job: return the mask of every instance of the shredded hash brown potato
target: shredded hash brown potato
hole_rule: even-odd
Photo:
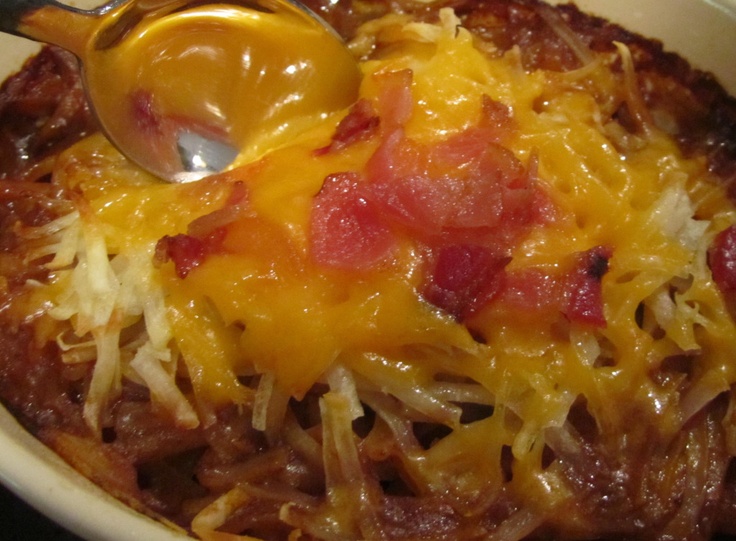
[[[262,156],[243,153],[236,169],[189,184],[163,184],[130,164],[98,132],[83,96],[73,58],[49,47],[4,84],[0,95],[0,397],[22,423],[75,468],[127,504],[205,541],[243,540],[578,539],[705,539],[736,532],[736,105],[712,79],[650,42],[567,5],[554,8],[532,0],[466,0],[445,4],[344,0],[310,5],[346,36],[365,76],[357,104]]]

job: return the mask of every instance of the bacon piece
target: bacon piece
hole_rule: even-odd
[[[586,251],[576,254],[576,260],[574,269],[567,279],[566,285],[564,313],[571,321],[588,324],[598,327],[606,327],[606,322],[603,307],[601,280],[608,270],[608,262],[612,254],[611,249],[603,246],[597,246]]]
[[[481,118],[477,129],[483,132],[485,138],[496,143],[500,143],[507,139],[516,127],[512,110],[506,105],[493,99],[489,96],[484,94],[482,98],[481,109]]]
[[[361,100],[355,104],[348,116],[339,124],[330,146],[317,150],[318,156],[332,150],[333,145],[337,145],[336,151],[358,140],[367,138],[382,131],[383,143],[371,161],[383,167],[391,168],[400,164],[405,169],[411,167],[412,162],[406,163],[402,156],[396,156],[397,143],[404,143],[403,127],[411,115],[413,104],[411,90],[412,73],[409,69],[377,74],[373,76],[379,88],[376,103],[378,110],[377,114],[370,101]],[[368,169],[372,167],[369,162]]]
[[[491,248],[475,245],[451,245],[439,249],[427,283],[424,287],[424,296],[427,301],[453,315],[459,320],[464,320],[492,300],[499,291],[502,283],[504,268],[511,258],[497,256]]]
[[[467,243],[505,245],[518,236],[534,218],[535,182],[512,152],[499,143],[511,133],[514,125],[512,112],[505,106],[484,95],[478,124],[433,145],[424,145],[406,137],[403,126],[411,116],[411,71],[383,73],[375,78],[379,88],[378,106],[382,129],[382,142],[366,165],[366,177],[370,184],[371,195],[391,222],[420,238],[441,236],[445,244]]]
[[[329,145],[313,151],[318,156],[333,152],[337,152],[358,142],[369,139],[377,132],[380,125],[380,119],[376,114],[370,102],[364,98],[355,103],[348,114],[339,123]]]
[[[728,228],[720,232],[715,238],[708,252],[708,261],[711,271],[714,280],[725,299],[732,317],[736,318],[736,225],[733,225]]]
[[[441,236],[451,243],[463,242],[505,244],[522,232],[534,217],[534,187],[523,167],[510,150],[494,143],[478,139],[475,134],[462,134],[429,148],[422,147],[395,132],[377,151],[368,167],[372,195],[389,218],[419,237]]]
[[[453,188],[459,188],[459,183],[453,183],[446,179],[439,180],[427,174],[427,150],[404,136],[403,130],[397,130],[386,137],[367,164],[367,173],[370,184],[370,196],[379,206],[388,219],[416,234],[433,235],[439,234],[445,223],[449,220],[452,209],[449,205]]]
[[[712,246],[709,251],[709,264],[714,280],[724,295],[736,295],[736,225],[733,225],[728,228],[720,232],[715,238]]]
[[[235,221],[249,208],[250,200],[250,195],[248,190],[243,181],[238,180],[233,182],[231,188],[231,192],[227,199],[225,205],[220,208],[193,220],[187,227],[187,234],[194,237],[204,238],[213,233],[216,229],[226,227],[230,224]],[[224,179],[229,173],[227,172],[221,175]]]
[[[606,321],[604,317],[601,281],[608,269],[608,262],[611,256],[611,251],[608,247],[598,246],[586,251],[573,254],[572,267],[566,272],[551,272],[547,269],[531,267],[506,273],[502,289],[496,298],[499,303],[523,317],[530,315],[535,318],[544,317],[556,318],[561,313],[571,321],[598,327],[606,327]]]
[[[158,241],[155,251],[155,260],[162,263],[173,260],[178,278],[184,279],[193,270],[203,263],[208,256],[221,250],[223,241],[226,235],[226,227],[218,227],[205,236],[197,236],[186,234],[180,234],[172,236],[166,235]]]
[[[503,290],[497,300],[521,315],[533,315],[537,317],[542,313],[549,313],[555,316],[561,312],[561,299],[563,298],[562,281],[559,275],[555,275],[535,267],[516,270],[506,273]]]
[[[319,263],[338,268],[365,269],[379,261],[389,253],[396,234],[401,234],[440,252],[447,247],[447,254],[439,256],[438,261],[451,257],[453,246],[475,246],[479,252],[464,254],[472,259],[487,249],[489,254],[505,254],[512,245],[528,228],[535,216],[536,184],[512,151],[499,144],[513,129],[513,116],[508,108],[486,96],[482,100],[479,120],[476,125],[435,144],[423,144],[405,136],[404,125],[410,119],[413,103],[411,93],[412,74],[409,69],[373,76],[378,89],[376,104],[380,119],[381,142],[367,163],[364,179],[355,173],[343,173],[329,178],[313,203],[311,240],[313,257]],[[368,104],[355,107],[335,136],[335,141],[349,141],[376,128]],[[469,313],[463,306],[471,302],[464,297],[481,295],[476,286],[465,284],[473,291],[459,293],[451,286],[452,296],[462,299],[451,301],[442,286],[434,292],[438,305],[459,316]]]
[[[411,116],[413,108],[413,101],[411,89],[413,74],[409,68],[403,70],[383,72],[373,75],[379,88],[377,104],[378,108],[378,114],[381,119],[385,133],[391,133],[396,129],[403,127]]]
[[[394,237],[390,230],[382,221],[377,206],[366,196],[365,185],[356,173],[343,173],[328,176],[321,190],[314,199],[310,227],[310,247],[312,256],[317,263],[335,268],[359,270],[366,270],[383,259],[391,252],[394,245]]]

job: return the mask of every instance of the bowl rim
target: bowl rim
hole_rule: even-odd
[[[736,97],[736,71],[733,67],[733,60],[736,56],[736,0],[545,0],[552,4],[574,3],[584,12],[600,16],[629,30],[662,42],[666,51],[676,52],[688,61],[692,67],[714,75],[716,79],[730,95]]]
[[[24,429],[5,407],[0,408],[0,482],[13,493],[41,513],[78,536],[95,541],[138,541],[142,540],[181,541],[191,538],[125,505],[76,471],[59,456]]]

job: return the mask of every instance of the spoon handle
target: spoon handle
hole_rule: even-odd
[[[54,0],[0,0],[0,32],[7,33],[27,37],[19,28],[21,21],[25,15],[49,5],[58,5]]]
[[[0,32],[6,33],[42,42],[58,45],[78,55],[82,53],[83,47],[100,10],[83,10],[52,0],[0,0]]]

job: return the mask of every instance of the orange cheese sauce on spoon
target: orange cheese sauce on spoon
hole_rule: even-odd
[[[335,32],[304,7],[288,2],[266,0],[255,4],[219,3],[192,5],[186,2],[130,2],[104,6],[95,12],[72,11],[58,4],[49,4],[23,17],[18,33],[43,41],[54,43],[73,51],[83,63],[86,88],[107,136],[125,155],[160,178],[175,181],[192,180],[228,167],[244,146],[257,154],[294,135],[318,120],[353,103],[357,93],[360,73],[356,62]]]

